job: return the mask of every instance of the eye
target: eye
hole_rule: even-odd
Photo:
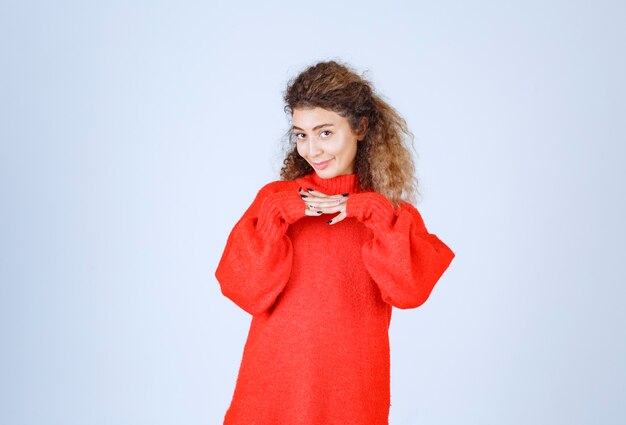
[[[296,140],[297,139],[301,140],[301,137],[300,139],[299,135],[303,135],[304,137],[304,133],[295,133]]]
[[[320,133],[328,133],[328,135],[329,137],[331,133],[332,135],[331,131],[327,130],[324,130]]]

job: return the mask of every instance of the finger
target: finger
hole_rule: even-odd
[[[307,196],[305,195],[301,195],[303,200],[308,203],[314,204],[331,205],[335,205],[341,202],[343,202],[347,201],[347,198],[341,197],[324,197],[326,198],[318,197]]]
[[[325,207],[321,207],[313,209],[311,210],[316,211],[322,211],[322,213],[326,214],[330,214],[343,211],[346,208],[342,205],[338,205],[340,206]]]
[[[306,188],[305,191],[305,193],[315,196],[320,197],[328,197],[329,195],[320,191],[315,190],[311,188]]]
[[[308,209],[308,207],[305,211],[305,215],[310,216],[319,216],[323,214],[323,211],[315,209]]]
[[[312,202],[327,201],[332,199],[328,197],[321,197],[312,195],[305,191],[299,191],[301,198],[306,202]],[[335,199],[337,198],[332,198]]]
[[[348,201],[344,198],[345,199],[335,198],[331,198],[333,199],[315,200],[305,199],[305,203],[312,207],[328,207],[340,205],[344,204]]]
[[[315,194],[305,190],[301,187],[299,189],[300,196],[304,199],[311,200],[325,200],[329,198],[331,198],[330,197],[320,192],[313,191],[315,192]]]
[[[337,194],[331,195],[309,188],[307,188],[307,193],[312,195],[316,197],[325,198],[339,198],[347,196],[349,194]]]
[[[346,213],[347,212],[343,211],[341,213],[337,215],[327,222],[327,224],[332,225],[333,225],[344,219],[346,217]]]
[[[327,203],[326,204],[314,202],[315,203],[307,203],[307,209],[316,210],[321,210],[326,213],[330,212],[341,211],[346,206],[346,201],[341,201],[337,202]]]

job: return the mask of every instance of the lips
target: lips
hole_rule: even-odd
[[[314,167],[318,170],[322,170],[326,168],[328,164],[332,159],[333,158],[329,159],[329,160],[318,163],[312,163]]]
[[[321,166],[325,164],[331,160],[329,158],[329,160],[321,162],[316,163],[312,163],[317,166]]]

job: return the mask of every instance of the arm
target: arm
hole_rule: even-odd
[[[420,213],[414,206],[406,202],[400,205],[397,214],[386,197],[376,192],[351,193],[346,205],[346,217],[355,217],[373,232],[373,237],[362,245],[362,257],[370,275],[380,289],[384,301],[398,308],[405,309],[418,307],[427,300],[434,286],[447,268],[455,256],[454,252],[435,235],[428,233]]]
[[[270,183],[260,190],[253,202],[230,232],[221,258],[215,273],[223,294],[244,310],[253,315],[259,314],[271,307],[289,279],[293,254],[291,241],[286,234],[288,226],[306,215],[306,207],[297,190],[277,191],[277,185]]]

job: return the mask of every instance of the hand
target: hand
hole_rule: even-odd
[[[317,216],[323,214],[331,214],[339,211],[340,213],[327,222],[330,225],[335,224],[346,217],[346,205],[348,198],[348,194],[329,195],[315,190],[304,190],[301,186],[299,189],[300,194],[306,205],[305,215]]]

